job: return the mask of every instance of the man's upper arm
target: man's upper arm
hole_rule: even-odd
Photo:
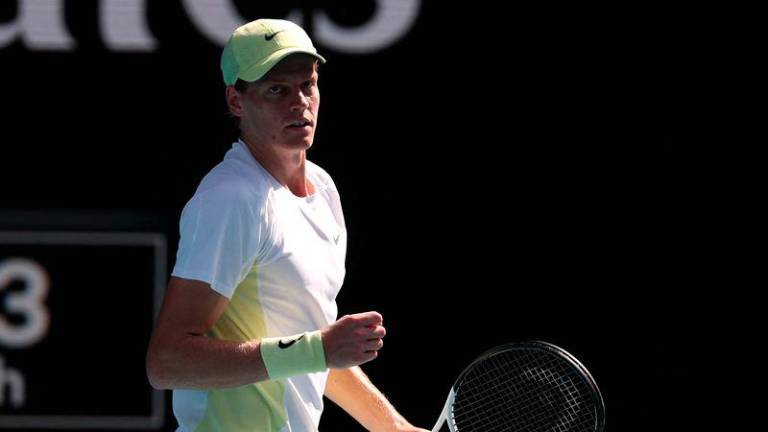
[[[199,375],[194,370],[194,364],[200,360],[194,360],[199,342],[207,339],[206,333],[221,315],[227,306],[229,299],[215,292],[206,282],[172,277],[165,295],[164,302],[149,344],[146,361],[147,374],[152,386],[158,389],[185,388],[195,381],[193,377]]]
[[[209,330],[227,307],[229,300],[212,289],[209,284],[201,281],[172,277],[169,283],[154,333],[153,340],[172,341],[173,339],[189,335],[203,335]]]

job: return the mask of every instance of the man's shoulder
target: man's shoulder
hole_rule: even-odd
[[[316,185],[320,186],[320,188],[324,190],[326,189],[335,191],[336,187],[334,182],[329,173],[324,169],[315,163],[311,161],[307,160],[307,166],[309,175]]]
[[[262,207],[268,198],[272,188],[268,181],[258,173],[250,172],[239,164],[237,160],[224,160],[213,168],[201,181],[191,201],[202,201],[209,204],[230,206],[234,204],[244,204],[250,207]]]

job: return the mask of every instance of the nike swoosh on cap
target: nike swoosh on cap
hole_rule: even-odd
[[[276,35],[286,30],[281,30],[271,34],[265,34],[265,40],[269,41],[273,39]]]

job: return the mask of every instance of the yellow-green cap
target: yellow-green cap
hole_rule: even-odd
[[[234,85],[238,78],[250,82],[255,81],[263,77],[270,69],[287,56],[296,53],[304,53],[315,57],[325,64],[325,59],[318,54],[309,37],[303,29],[290,21],[273,19],[260,19],[248,23],[236,29],[225,46],[221,58],[221,67],[225,84]]]

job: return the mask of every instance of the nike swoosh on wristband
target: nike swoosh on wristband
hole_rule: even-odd
[[[288,342],[284,342],[281,340],[278,341],[278,345],[280,349],[285,349],[291,346],[304,337],[303,333],[302,335],[295,339]]]

